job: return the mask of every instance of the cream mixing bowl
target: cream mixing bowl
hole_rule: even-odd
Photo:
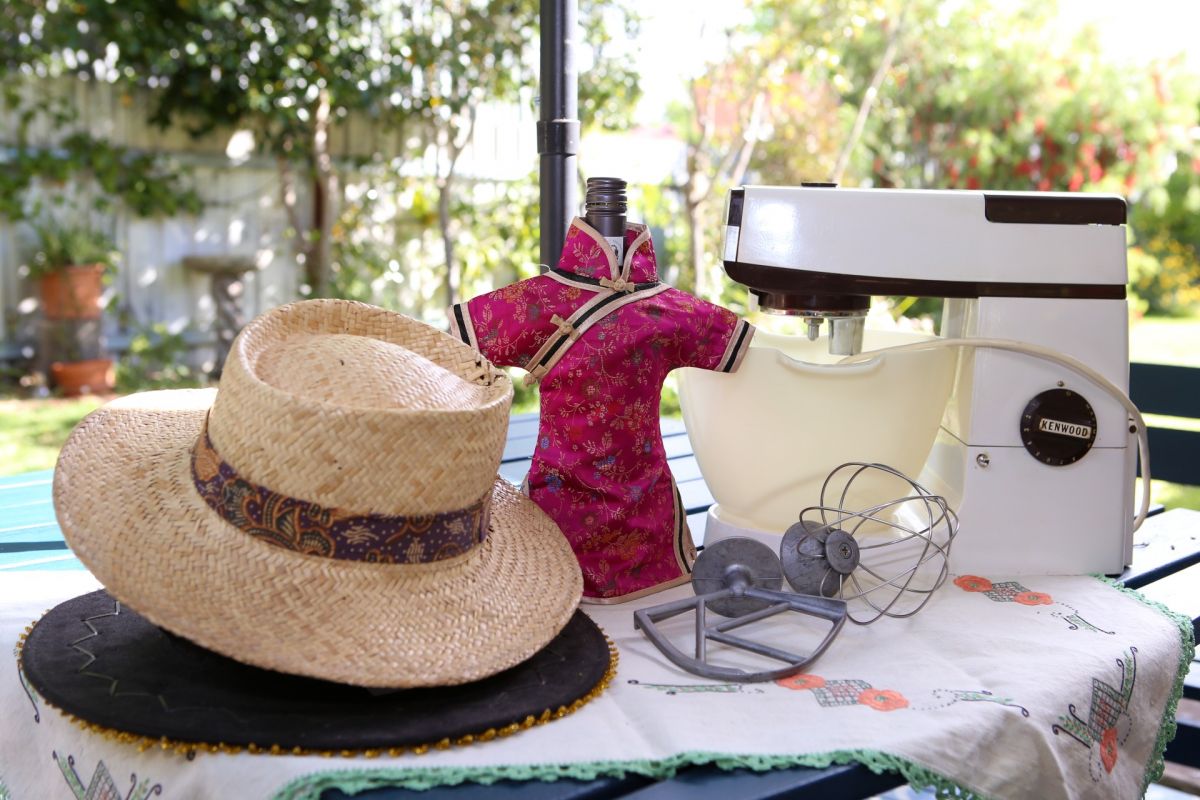
[[[817,505],[824,480],[838,465],[854,461],[886,464],[915,479],[919,475],[933,445],[953,383],[957,351],[949,347],[907,352],[882,352],[862,363],[838,364],[840,357],[828,354],[827,340],[775,334],[759,329],[738,371],[730,374],[684,368],[678,378],[683,417],[701,472],[718,505],[710,511],[706,542],[736,534],[782,535],[799,517],[802,508]],[[881,473],[854,485],[843,506],[862,510],[896,497],[902,483]],[[863,352],[932,339],[929,334],[869,329],[864,333]]]

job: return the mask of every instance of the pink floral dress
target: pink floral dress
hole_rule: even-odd
[[[584,574],[584,601],[621,602],[688,581],[695,552],[677,488],[669,470],[659,428],[660,391],[667,373],[681,365],[729,372],[737,369],[755,330],[731,312],[659,282],[652,240],[645,226],[629,224],[625,232],[626,258],[618,266],[613,250],[594,229],[577,217],[571,225],[556,269],[451,307],[452,330],[496,365],[524,367],[541,386],[540,426],[526,486],[531,497],[558,525],[574,549]]]

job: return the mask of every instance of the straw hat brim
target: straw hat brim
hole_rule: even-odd
[[[189,454],[215,395],[215,390],[175,390],[134,394],[95,411],[78,426],[62,450],[54,477],[54,500],[60,526],[71,549],[115,597],[161,627],[238,661],[278,671],[363,686],[400,687],[451,685],[480,679],[521,662],[546,645],[570,619],[583,588],[579,568],[567,541],[550,518],[499,476],[493,488],[490,536],[479,546],[455,559],[403,566],[344,561],[302,554],[259,541],[225,522],[203,502],[193,486]]]

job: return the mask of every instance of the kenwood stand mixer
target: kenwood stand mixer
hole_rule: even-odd
[[[1006,575],[1118,573],[1131,561],[1136,445],[1145,434],[1139,415],[1127,398],[1128,368],[1124,199],[1099,195],[746,186],[730,192],[723,256],[729,277],[748,286],[761,309],[801,317],[817,341],[759,332],[737,375],[702,375],[690,370],[680,380],[684,416],[699,464],[717,503],[710,511],[705,542],[740,534],[775,542],[792,522],[795,509],[814,504],[821,477],[842,461],[887,462],[946,498],[960,516],[963,535],[955,546],[954,571]],[[865,332],[860,324],[873,294],[946,297],[939,337]],[[885,481],[852,503],[862,507],[892,495]],[[1136,520],[1144,517],[1149,495],[1144,495]],[[1143,478],[1150,471],[1143,447]]]

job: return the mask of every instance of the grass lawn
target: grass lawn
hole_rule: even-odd
[[[1156,317],[1137,320],[1130,327],[1130,360],[1134,362],[1168,364],[1195,367],[1200,367],[1200,317],[1178,318],[1166,318]]]
[[[71,431],[84,416],[104,402],[105,398],[93,396],[74,399],[51,398],[30,400],[0,399],[0,476],[53,468],[60,449]]]

